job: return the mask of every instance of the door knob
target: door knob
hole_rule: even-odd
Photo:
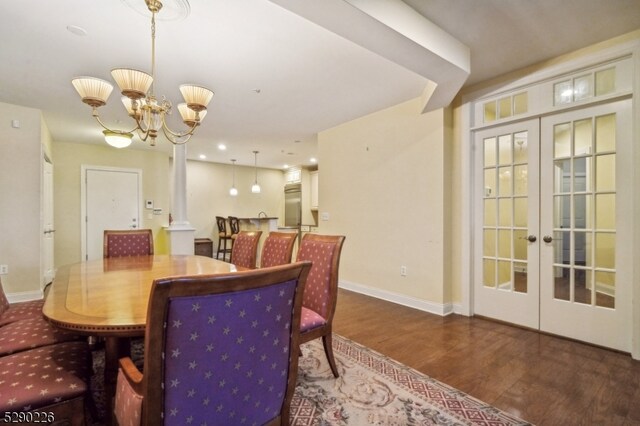
[[[551,236],[547,235],[546,234],[543,238],[543,240],[545,243],[549,243],[552,242],[553,238]]]
[[[535,235],[529,235],[527,238],[528,241],[532,243],[535,242],[536,242],[537,238]]]

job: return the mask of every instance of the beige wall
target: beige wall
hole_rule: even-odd
[[[163,209],[163,214],[148,220],[147,211],[143,210],[141,227],[153,229],[156,254],[167,253],[167,245],[162,226],[167,226],[170,207],[169,195],[170,181],[170,160],[167,154],[159,151],[146,151],[130,149],[120,150],[106,145],[96,145],[53,142],[54,164],[54,217],[56,230],[55,239],[55,266],[81,261],[81,166],[86,165],[131,168],[137,168],[142,170],[143,184],[142,182],[143,199],[154,199],[154,206]]]
[[[9,274],[1,277],[5,293],[27,293],[40,291],[42,278],[40,252],[42,231],[41,214],[41,191],[42,143],[50,139],[46,126],[42,125],[41,111],[35,109],[0,103],[0,264],[6,264],[9,268]],[[12,128],[12,120],[19,120],[20,128]]]
[[[448,189],[450,178],[446,163],[451,152],[445,145],[445,135],[452,132],[451,121],[443,109],[421,115],[420,99],[414,99],[319,133],[319,218],[325,212],[330,215],[329,221],[319,220],[319,232],[326,234],[344,234],[346,238],[341,261],[340,280],[370,288],[439,304],[446,303],[449,294],[445,264],[448,260],[448,244],[444,242],[448,211]],[[400,277],[400,265],[407,266],[407,277]]]
[[[235,166],[235,181],[238,194],[235,198],[229,195],[229,190],[232,184],[232,165],[195,161],[187,161],[187,206],[189,221],[196,230],[194,236],[212,238],[217,245],[217,228],[215,228],[215,216],[257,217],[262,210],[270,217],[279,217],[283,223],[284,187],[285,179],[283,171],[262,168],[258,168],[258,182],[261,187],[261,193],[257,194],[251,193],[251,187],[255,179],[255,171],[253,167]]]

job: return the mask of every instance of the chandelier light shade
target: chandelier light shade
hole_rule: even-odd
[[[123,96],[122,101],[129,115],[133,120],[134,127],[127,131],[108,128],[101,119],[97,109],[105,105],[113,87],[112,83],[96,78],[83,76],[72,79],[72,84],[84,102],[92,107],[92,115],[104,129],[105,141],[111,145],[121,147],[130,145],[134,131],[143,142],[148,140],[151,146],[155,145],[156,137],[161,131],[172,144],[184,144],[190,139],[206,115],[208,105],[214,94],[211,90],[195,84],[184,84],[179,87],[186,103],[178,105],[179,113],[188,129],[179,133],[169,128],[166,119],[172,109],[172,104],[163,97],[159,99],[154,93],[155,67],[155,18],[163,6],[161,0],[144,0],[151,15],[151,74],[130,68],[114,68],[111,73]],[[124,143],[128,137],[128,143]]]
[[[108,82],[104,80],[92,77],[86,77],[77,77],[72,80],[72,84],[81,97],[83,102],[95,108],[105,105],[108,98],[113,90],[113,86]]]
[[[258,177],[257,164],[257,155],[260,151],[253,151],[255,160],[254,164],[255,174],[255,180],[253,186],[252,184],[251,192],[254,193],[259,193],[261,192],[261,188],[258,182],[257,175]]]
[[[232,196],[234,197],[238,195],[238,191],[235,185],[235,164],[236,160],[235,159],[231,159],[232,165],[232,186],[229,191],[230,196]]]
[[[133,100],[144,98],[149,90],[153,82],[153,78],[151,75],[144,72],[133,69],[125,68],[120,68],[111,70],[111,75],[116,82],[122,94],[123,95]]]

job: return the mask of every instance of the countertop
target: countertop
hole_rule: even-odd
[[[237,219],[244,220],[276,220],[279,218],[277,217],[240,217]]]

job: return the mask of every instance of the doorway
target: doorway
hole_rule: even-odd
[[[103,258],[103,232],[107,229],[122,230],[139,228],[142,202],[142,171],[138,169],[130,169],[86,166],[82,166],[82,215],[84,219],[82,223],[82,257],[86,260],[94,260]]]
[[[631,181],[623,178],[631,173],[631,100],[624,100],[476,131],[474,135],[475,163],[474,205],[476,213],[474,247],[474,310],[476,314],[624,351],[631,351],[631,304],[632,230]]]

